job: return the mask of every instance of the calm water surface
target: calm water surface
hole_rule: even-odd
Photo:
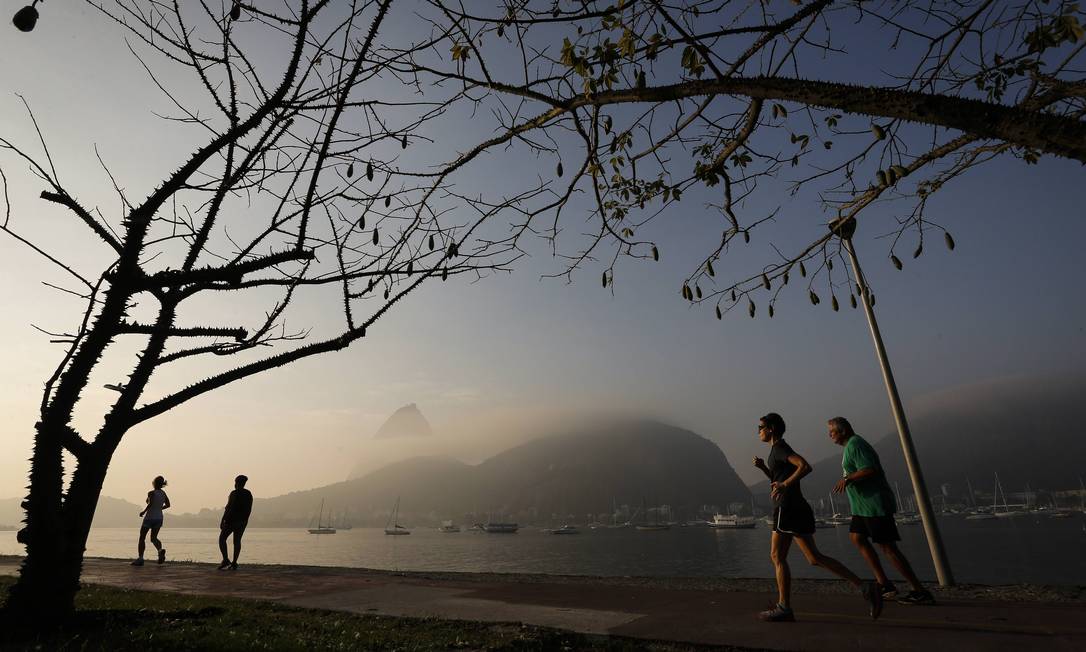
[[[357,528],[332,535],[310,535],[303,529],[253,528],[246,532],[241,562],[359,567],[398,570],[501,572],[617,576],[771,577],[772,571],[768,558],[769,528],[762,523],[754,530],[714,530],[706,528],[675,528],[655,533],[626,529],[583,529],[580,535],[555,536],[530,527],[510,536],[467,531],[451,534],[416,527],[410,536],[387,536],[378,528]],[[1032,516],[992,521],[967,521],[959,517],[940,518],[940,525],[957,581],[976,583],[1029,583],[1086,585],[1086,563],[1082,560],[1086,542],[1086,526],[1081,516],[1060,520]],[[217,530],[170,528],[168,516],[161,537],[170,559],[218,562]],[[91,531],[87,556],[127,558],[135,555],[137,529],[104,528]],[[849,542],[847,527],[817,530],[816,541],[822,550],[860,572],[864,564]],[[923,579],[935,579],[921,525],[901,525],[902,547]],[[828,577],[825,573],[809,567],[797,549],[791,555],[793,574],[802,577]],[[13,532],[0,532],[0,554],[22,554]]]

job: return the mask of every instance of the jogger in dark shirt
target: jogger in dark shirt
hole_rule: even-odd
[[[241,548],[241,541],[252,509],[253,499],[251,492],[244,488],[248,478],[244,475],[238,475],[235,480],[235,489],[230,493],[220,526],[219,546],[222,556],[222,560],[218,568],[220,570],[228,569],[237,571],[237,563]],[[233,534],[233,559],[229,559],[227,555],[227,537]]]
[[[755,467],[763,471],[771,481],[771,494],[774,504],[774,522],[771,543],[771,557],[775,570],[778,592],[777,604],[758,615],[761,620],[772,622],[789,622],[795,619],[790,603],[791,575],[787,557],[793,538],[810,564],[824,568],[858,588],[869,605],[869,612],[872,618],[877,618],[881,612],[882,600],[875,582],[864,582],[839,561],[822,553],[816,546],[813,536],[815,529],[813,511],[801,493],[800,479],[811,472],[811,466],[784,441],[785,423],[778,413],[769,413],[761,419],[758,428],[760,441],[772,445],[768,463],[757,456],[753,461]]]

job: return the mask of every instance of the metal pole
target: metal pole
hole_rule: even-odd
[[[953,586],[954,581],[919,463],[896,385],[870,300],[870,292],[863,275],[851,239],[851,230],[844,227],[836,232],[841,238],[850,259],[859,289],[860,297],[874,343],[905,458],[906,464],[916,497],[923,526],[938,580],[941,586]]]

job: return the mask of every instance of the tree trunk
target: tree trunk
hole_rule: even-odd
[[[10,590],[7,609],[17,622],[32,622],[22,618],[32,616],[36,625],[48,627],[58,624],[73,613],[75,596],[78,591],[86,543],[112,451],[90,449],[84,452],[73,474],[67,495],[62,497],[63,482],[61,448],[58,437],[52,436],[39,423],[30,477],[30,490],[26,503],[26,526],[19,534],[19,541],[26,546],[26,555],[22,564],[19,578]]]

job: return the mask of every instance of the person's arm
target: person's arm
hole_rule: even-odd
[[[227,503],[224,509],[224,513],[220,524],[223,529],[232,515],[235,508],[236,500],[236,489],[229,494]]]
[[[147,506],[141,511],[140,511],[138,516],[143,517],[149,508],[151,500],[152,492],[148,492],[145,502]]]
[[[164,510],[169,508],[170,506],[170,502],[168,496],[165,492],[163,492],[164,500],[162,508]]]
[[[774,499],[778,498],[786,492],[788,488],[810,473],[812,469],[811,465],[801,456],[793,452],[787,457],[788,462],[795,466],[795,470],[791,476],[780,482],[772,483],[772,490],[771,494]]]
[[[859,469],[842,477],[835,485],[833,489],[833,493],[843,493],[848,485],[864,479],[875,476],[878,472],[875,468],[869,467]]]
[[[764,459],[755,456],[753,459],[753,465],[764,473],[768,479],[772,479],[771,473],[765,463]]]

